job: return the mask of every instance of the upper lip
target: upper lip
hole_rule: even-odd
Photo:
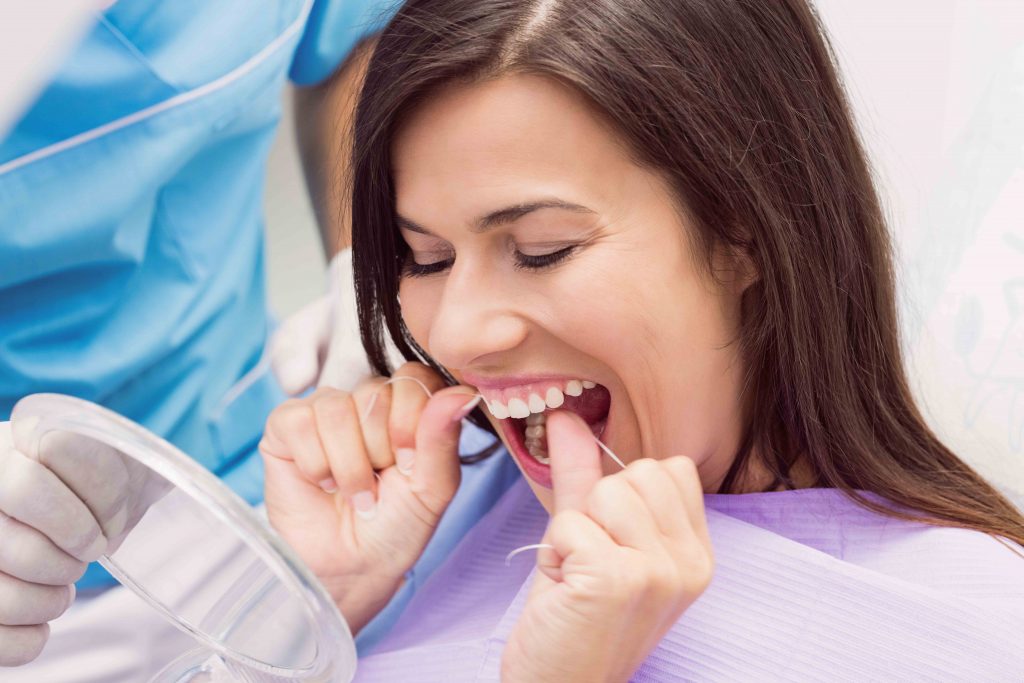
[[[481,389],[489,389],[498,390],[506,388],[537,383],[557,381],[580,380],[583,376],[567,375],[563,373],[490,376],[477,375],[469,372],[461,372],[463,382]]]

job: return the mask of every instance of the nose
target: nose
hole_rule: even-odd
[[[520,346],[529,334],[527,320],[517,312],[514,287],[503,286],[500,277],[491,269],[468,266],[461,267],[457,260],[447,277],[441,301],[431,326],[429,340],[431,355],[446,368],[462,369],[487,363],[489,355],[497,357]]]

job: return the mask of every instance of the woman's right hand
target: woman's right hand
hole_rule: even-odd
[[[286,401],[270,415],[260,447],[266,470],[265,501],[271,524],[323,582],[355,634],[386,605],[421,554],[461,482],[458,450],[461,422],[474,398],[474,391],[464,386],[446,388],[441,377],[425,365],[407,362],[393,376],[413,379],[385,384],[385,378],[370,379],[350,393],[323,388],[305,398]],[[414,379],[434,393],[430,399]]]

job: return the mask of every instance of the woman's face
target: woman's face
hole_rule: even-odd
[[[542,503],[551,508],[550,474],[544,429],[545,411],[556,405],[580,414],[600,439],[624,461],[687,455],[697,462],[706,491],[717,490],[739,443],[741,418],[740,393],[743,370],[737,347],[740,284],[737,277],[712,278],[691,245],[689,230],[666,183],[656,174],[635,164],[622,144],[579,94],[556,82],[539,76],[513,75],[481,83],[449,87],[422,105],[406,122],[392,147],[399,228],[412,253],[400,289],[403,317],[416,342],[463,383],[476,387],[487,401],[491,419]],[[716,256],[716,269],[736,271],[729,259]],[[605,473],[620,469],[605,456]]]

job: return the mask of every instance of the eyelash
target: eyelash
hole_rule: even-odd
[[[539,255],[528,255],[516,252],[515,259],[515,269],[520,270],[531,270],[538,271],[555,265],[565,260],[576,251],[579,245],[571,245],[550,253]],[[450,268],[454,262],[454,258],[447,259],[427,264],[419,264],[412,260],[411,255],[405,266],[405,275],[412,277],[423,277],[442,272]]]

